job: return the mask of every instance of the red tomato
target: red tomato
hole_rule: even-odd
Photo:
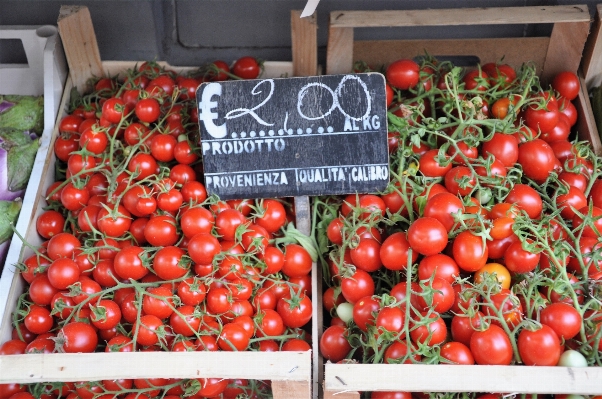
[[[361,299],[353,305],[353,320],[358,327],[363,331],[367,331],[369,325],[375,326],[375,316],[378,312],[380,308],[380,304],[378,300],[370,296],[368,296]]]
[[[546,180],[555,167],[557,159],[552,148],[542,139],[537,139],[521,144],[519,147],[518,161],[522,166],[525,176],[538,182],[542,182]]]
[[[557,335],[564,340],[569,340],[578,334],[581,328],[582,322],[581,314],[572,306],[565,303],[560,302],[547,305],[540,313],[540,322],[552,328]]]
[[[554,98],[547,93],[537,98],[543,103],[541,104],[531,104],[523,113],[526,125],[531,128],[542,133],[548,133],[555,127],[558,122],[559,116],[558,104],[555,98]]]
[[[541,255],[538,253],[533,253],[523,249],[523,246],[520,240],[509,245],[504,254],[505,265],[508,270],[515,273],[527,273],[534,270],[539,264]]]
[[[376,318],[374,324],[379,333],[387,332],[394,333],[400,333],[404,325],[405,317],[405,313],[403,309],[399,307],[383,307],[377,313]]]
[[[56,288],[60,290],[64,290],[78,280],[81,272],[78,265],[74,260],[67,258],[59,258],[52,262],[52,263],[48,269],[48,278],[51,284]]]
[[[270,233],[276,233],[286,222],[286,211],[283,204],[279,201],[271,199],[264,199],[259,203],[260,209],[258,213],[256,214],[255,223],[263,227]]]
[[[484,315],[481,311],[477,311],[475,315],[471,317],[463,314],[457,314],[453,316],[451,323],[451,328],[450,328],[453,340],[460,342],[467,346],[470,346],[470,340],[474,332],[480,329]]]
[[[292,328],[302,327],[310,321],[312,316],[312,304],[310,298],[304,294],[291,298],[289,294],[278,301],[277,306],[277,310],[283,320],[285,326]]]
[[[174,245],[178,240],[180,238],[176,227],[177,223],[171,216],[157,216],[149,219],[144,229],[144,236],[148,242],[153,246],[165,246]]]
[[[386,74],[386,78],[389,84],[394,87],[401,90],[406,90],[414,87],[418,84],[420,77],[420,66],[412,60],[408,59],[401,59],[392,63],[387,67]]]
[[[434,254],[436,255],[425,256],[420,262],[418,268],[418,276],[420,280],[429,280],[434,277],[437,278],[442,278],[452,284],[460,274],[460,272],[457,263],[450,257],[444,254]]]
[[[357,246],[349,251],[352,262],[358,268],[368,272],[373,272],[378,270],[382,265],[380,254],[381,245],[377,240],[369,238],[364,238],[359,241]]]
[[[223,326],[222,330],[218,338],[217,342],[220,348],[225,351],[242,351],[246,350],[248,346],[250,341],[250,337],[242,326],[242,325],[234,323],[230,323]]]
[[[582,236],[584,237],[599,238],[602,234],[602,209],[595,206],[591,206],[591,213],[588,205],[578,209],[578,211],[572,219],[573,227],[576,231],[582,230]],[[579,214],[590,217],[590,221],[584,226],[584,218]]]
[[[518,336],[517,343],[519,353],[524,364],[528,366],[557,366],[562,350],[559,338],[552,328],[544,324],[538,330],[531,330],[527,328],[522,329]]]
[[[451,162],[447,162],[449,157],[445,155],[442,157],[439,156],[439,150],[437,149],[427,150],[420,158],[419,169],[426,177],[443,177],[452,167]]]
[[[464,88],[467,90],[485,91],[490,87],[487,73],[481,70],[473,70],[466,73],[462,80],[464,83]]]
[[[94,352],[98,343],[98,339],[96,331],[91,325],[84,322],[70,322],[62,327],[57,336],[62,345],[61,347],[63,352],[68,353],[89,353]]]
[[[345,299],[352,304],[354,304],[361,299],[367,296],[372,296],[374,293],[374,282],[370,274],[360,269],[358,269],[352,276],[341,278],[341,290]]]
[[[386,268],[390,270],[403,270],[407,267],[409,258],[409,251],[410,245],[406,237],[406,233],[402,232],[396,232],[387,237],[380,247],[379,254],[380,260],[384,266]],[[414,263],[418,257],[418,253],[412,250],[412,255],[410,261]]]
[[[27,314],[24,319],[24,324],[27,329],[28,330],[35,334],[43,334],[48,332],[53,327],[54,321],[49,310],[45,307],[40,306],[36,305],[31,305]]]
[[[131,279],[138,280],[147,275],[149,271],[148,266],[150,266],[143,261],[147,257],[143,248],[136,246],[130,246],[119,251],[114,258],[114,268],[117,275],[123,279]]]
[[[460,269],[469,272],[474,272],[480,269],[486,264],[488,257],[488,248],[481,237],[475,235],[469,231],[462,231],[454,240],[452,250],[454,259]]]
[[[346,337],[348,332],[347,329],[341,326],[330,326],[324,331],[320,340],[319,348],[322,356],[326,359],[334,363],[336,363],[344,359],[351,350],[351,347],[348,342]]]
[[[461,214],[465,210],[461,200],[457,196],[447,192],[443,192],[434,195],[427,200],[422,216],[435,218],[442,223],[448,232],[450,232],[455,223],[454,214]]]
[[[512,167],[518,161],[519,153],[519,148],[517,139],[513,135],[495,132],[490,141],[484,142],[481,147],[483,157],[487,157],[487,154],[491,154],[505,166],[508,167]]]
[[[155,254],[153,262],[153,270],[158,277],[164,280],[172,280],[180,278],[187,274],[190,268],[190,260],[183,257],[187,254],[183,249],[173,246],[165,246],[158,250]]]
[[[242,79],[257,79],[261,71],[261,67],[258,62],[255,58],[249,56],[245,56],[238,59],[231,68],[231,72]]]
[[[413,250],[423,255],[434,255],[444,250],[448,242],[447,231],[444,225],[439,220],[428,217],[423,217],[415,220],[410,226],[407,233],[408,235],[408,242]]]
[[[312,260],[308,252],[301,246],[297,244],[289,244],[285,246],[284,253],[284,263],[281,272],[290,277],[301,277],[311,273]]]
[[[215,220],[215,224],[217,233],[221,238],[223,240],[234,241],[236,233],[238,227],[248,222],[248,219],[239,211],[235,209],[226,209],[218,214]]]
[[[175,148],[177,144],[177,139],[171,135],[163,134],[158,134],[153,137],[150,143],[151,154],[157,161],[164,162],[168,162],[172,161],[175,157]]]
[[[136,342],[141,345],[145,346],[149,346],[154,345],[159,342],[159,338],[157,334],[158,330],[164,326],[161,319],[154,315],[144,315],[140,317],[139,322],[136,322],[134,326],[134,333],[136,336]]]
[[[568,71],[563,71],[556,75],[553,80],[551,84],[552,88],[561,96],[569,100],[574,100],[578,95],[580,87],[579,79],[575,73]]]
[[[418,301],[422,306],[423,310],[433,309],[436,313],[444,313],[451,309],[454,303],[455,297],[455,293],[450,282],[441,278],[435,278],[431,281],[427,281],[424,286],[421,290],[421,296],[419,296]]]
[[[442,358],[446,359],[453,364],[473,365],[475,361],[471,352],[469,348],[465,344],[458,342],[452,342],[447,343],[442,346],[440,350],[440,354]]]
[[[99,329],[110,329],[116,327],[119,323],[121,319],[121,310],[119,306],[115,301],[107,299],[102,299],[89,308],[92,310],[91,319],[93,325]]]
[[[524,210],[531,219],[539,219],[543,208],[543,203],[541,197],[537,191],[531,187],[525,184],[515,184],[506,197],[505,202],[517,205],[519,209]]]
[[[434,346],[443,343],[447,336],[447,328],[443,319],[438,313],[434,312],[419,321],[414,320],[411,324],[412,326],[410,331],[410,335],[413,342],[427,345],[428,346]]]
[[[513,358],[513,352],[510,340],[502,328],[496,325],[490,325],[487,329],[483,330],[475,331],[472,336],[470,342],[470,348],[476,363],[480,365],[510,365]]]
[[[121,122],[122,118],[130,112],[129,108],[122,99],[112,97],[105,101],[102,107],[102,117],[112,124],[117,124]]]
[[[72,258],[75,250],[81,246],[80,242],[74,235],[69,233],[64,232],[54,235],[48,242],[47,253],[51,260],[55,260],[62,257]]]

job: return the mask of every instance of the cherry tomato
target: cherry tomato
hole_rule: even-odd
[[[231,68],[231,72],[235,75],[243,79],[256,79],[261,72],[261,68],[258,62],[255,58],[249,56],[245,56],[238,59]]]
[[[412,60],[408,59],[401,59],[390,64],[387,68],[385,75],[389,84],[394,87],[401,90],[406,90],[414,87],[418,84],[420,77],[420,66]]]

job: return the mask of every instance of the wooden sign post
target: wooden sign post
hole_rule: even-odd
[[[254,198],[341,194],[376,192],[385,188],[389,180],[388,163],[385,82],[384,75],[376,73],[203,83],[197,91],[197,97],[206,190],[211,194],[216,194],[223,199]]]

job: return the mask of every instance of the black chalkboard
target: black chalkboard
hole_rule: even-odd
[[[204,83],[197,89],[197,98],[206,190],[211,194],[216,194],[222,199],[275,197],[376,192],[385,188],[389,180],[388,163],[385,77],[378,73],[216,82]]]

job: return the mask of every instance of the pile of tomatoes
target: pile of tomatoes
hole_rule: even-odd
[[[311,254],[294,238],[300,234],[293,226],[294,211],[292,201],[272,199],[223,201],[208,195],[202,182],[196,87],[203,81],[225,80],[231,77],[257,78],[261,66],[252,57],[242,57],[229,69],[227,64],[218,61],[190,75],[179,75],[154,63],[144,63],[121,77],[96,80],[92,93],[72,96],[71,110],[58,124],[59,133],[54,143],[56,162],[56,181],[47,190],[47,207],[34,223],[44,243],[18,267],[27,285],[13,316],[13,339],[1,345],[0,354],[159,351],[310,351],[310,335],[303,329],[311,321]],[[43,389],[45,399],[67,395],[87,399],[93,396],[128,398],[133,389],[144,398],[187,394],[193,398],[215,397],[232,398],[243,392],[264,397],[269,391],[268,384],[214,378],[182,381],[160,379],[128,380],[73,384]],[[0,398],[26,398],[26,387],[15,384],[0,385]]]
[[[547,88],[542,86],[533,66],[524,64],[518,71],[505,64],[491,63],[465,69],[427,57],[419,64],[412,60],[397,60],[386,69],[389,117],[390,182],[385,192],[315,199],[314,212],[318,217],[316,233],[327,287],[322,296],[327,316],[319,352],[330,362],[391,363],[430,363],[496,365],[571,366],[602,365],[602,158],[592,152],[589,143],[569,141],[578,115],[572,101],[579,94],[579,79],[571,71],[558,74]],[[375,392],[372,398],[397,397]],[[366,65],[358,65],[358,71],[367,70]]]

